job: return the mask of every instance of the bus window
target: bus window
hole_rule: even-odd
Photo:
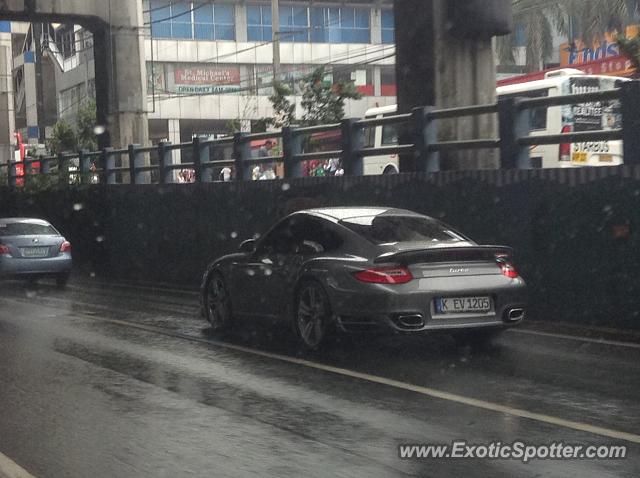
[[[541,130],[547,130],[547,107],[543,106],[541,107],[530,109],[530,126],[532,131]],[[500,96],[504,98],[537,98],[549,96],[549,89],[542,89],[540,90],[526,91]]]
[[[398,136],[398,125],[384,125],[382,129],[382,140],[381,142],[383,146],[397,145],[399,141]]]

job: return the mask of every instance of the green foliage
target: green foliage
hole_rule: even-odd
[[[95,130],[97,122],[97,110],[95,101],[91,100],[80,108],[78,112],[76,125],[78,148],[83,150],[94,151],[98,148],[98,142],[95,134]]]
[[[266,122],[269,125],[279,128],[290,125],[295,122],[295,104],[290,101],[288,97],[292,95],[291,89],[285,84],[276,81],[274,84],[274,94],[269,97],[269,101],[272,103],[274,111],[274,117]]]
[[[516,25],[522,25],[525,41],[527,65],[531,70],[540,69],[553,52],[553,37],[554,32],[566,37],[570,41],[580,39],[588,43],[602,37],[604,33],[619,30],[632,21],[633,13],[640,5],[640,0],[559,0],[552,2],[537,0],[512,0]],[[515,44],[515,34],[498,39],[497,47],[498,55],[503,62],[513,63],[513,48]]]
[[[54,125],[52,137],[47,141],[47,146],[51,154],[56,155],[63,152],[73,152],[77,150],[78,140],[75,132],[71,125],[65,120],[60,120]]]
[[[96,105],[95,101],[89,101],[80,108],[77,115],[76,122],[73,126],[63,119],[60,120],[54,125],[52,137],[47,143],[47,147],[50,153],[55,155],[64,152],[76,152],[81,149],[91,151],[95,151],[98,146],[97,138],[95,132],[97,122]]]
[[[303,93],[301,104],[304,111],[302,121],[304,125],[309,126],[340,122],[344,117],[344,107],[346,99],[353,99],[358,100],[363,97],[357,90],[353,82],[341,81],[332,85],[324,81],[327,75],[324,67],[319,67],[302,80]]]
[[[236,133],[241,131],[241,120],[238,118],[234,119],[232,119],[227,121],[226,125],[226,129],[230,132],[232,133]]]
[[[357,90],[353,83],[349,81],[342,81],[332,84],[326,81],[327,73],[324,67],[319,67],[300,81],[300,87],[302,91],[302,99],[301,104],[303,111],[302,117],[297,121],[295,116],[296,106],[289,98],[293,93],[290,87],[277,81],[274,85],[274,94],[269,97],[274,110],[274,117],[263,120],[266,124],[280,128],[294,124],[302,126],[309,126],[339,122],[344,118],[344,111],[345,101],[349,99],[359,100],[363,97]]]

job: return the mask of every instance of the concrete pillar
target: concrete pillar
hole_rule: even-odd
[[[25,90],[25,105],[26,117],[27,133],[23,139],[25,143],[36,144],[38,143],[39,136],[38,123],[39,125],[38,109],[37,86],[35,63],[35,57],[32,51],[23,52],[24,61],[23,72],[23,82]]]
[[[12,50],[10,22],[0,22],[0,164],[8,163],[13,157],[13,147],[14,141],[13,134],[15,130],[14,97],[12,75]]]
[[[148,145],[148,127],[146,111],[146,65],[144,59],[144,26],[141,0],[104,0],[100,1],[72,0],[1,0],[0,5],[0,13],[4,18],[22,21],[26,20],[34,22],[74,22],[82,25],[94,33],[96,60],[96,90],[99,120],[108,127],[108,134],[101,138],[101,147],[110,141],[113,146],[122,147],[134,143]]]
[[[382,42],[381,21],[382,23],[381,15],[381,11],[380,4],[376,3],[371,9],[371,18],[370,22],[371,28],[371,43],[376,44],[381,44]]]
[[[490,103],[495,101],[496,80],[491,38],[465,38],[451,23],[447,8],[449,2],[445,0],[395,0],[395,13],[397,53],[397,65],[398,103],[400,112],[408,112],[415,106],[431,105],[442,108]],[[438,122],[440,140],[447,140],[497,137],[497,119],[493,117],[477,117]],[[474,168],[489,168],[498,167],[497,154],[487,150],[461,153],[450,153],[441,155],[443,169]],[[414,157],[402,157],[401,169],[415,170]]]
[[[246,6],[245,2],[235,4],[235,25],[236,42],[247,42],[247,23]]]

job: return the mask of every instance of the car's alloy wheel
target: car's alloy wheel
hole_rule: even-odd
[[[232,317],[230,298],[226,286],[222,277],[216,274],[210,278],[206,291],[205,304],[206,317],[212,328],[216,331],[222,330],[227,328],[231,325]]]
[[[306,282],[299,290],[297,297],[295,313],[295,327],[299,338],[303,346],[308,349],[317,349],[322,343],[326,337],[331,324],[332,313],[328,297],[320,285],[314,282]]]

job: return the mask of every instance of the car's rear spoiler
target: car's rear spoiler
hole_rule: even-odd
[[[445,247],[426,248],[387,252],[374,259],[374,263],[411,263],[434,262],[457,262],[495,260],[497,257],[504,256],[508,259],[513,256],[513,248],[506,246],[489,245],[483,246]]]

